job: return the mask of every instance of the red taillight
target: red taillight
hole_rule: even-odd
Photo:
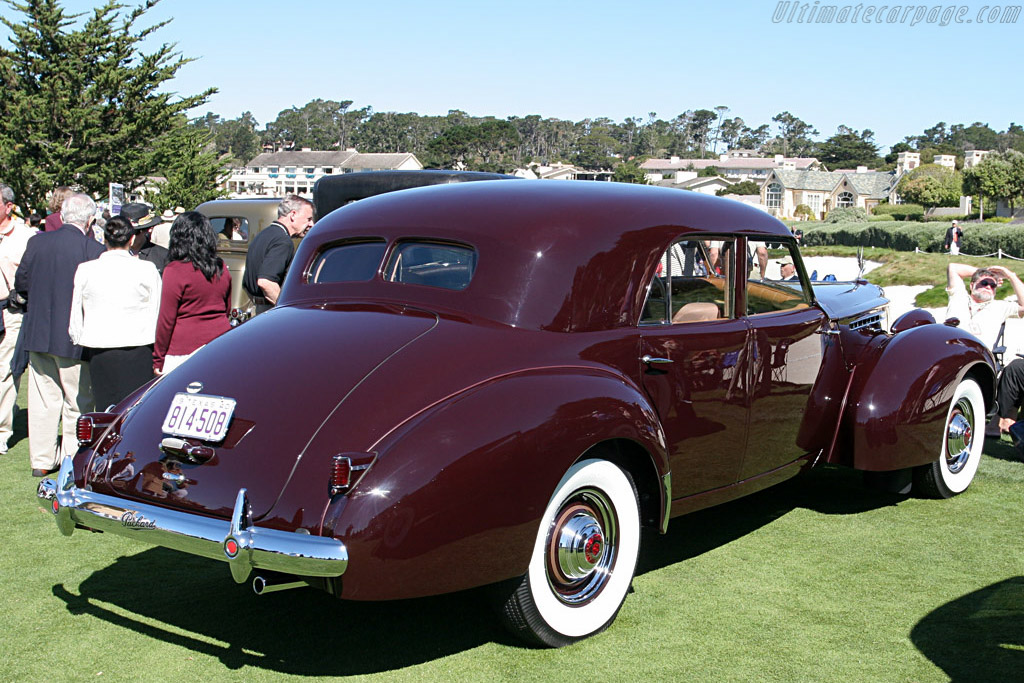
[[[80,447],[91,445],[96,441],[107,427],[117,419],[118,415],[113,413],[97,412],[99,413],[88,413],[80,415],[76,424],[76,435]]]
[[[80,446],[84,446],[90,444],[94,440],[95,422],[91,415],[82,415],[77,419],[76,430],[77,438]]]
[[[350,458],[341,455],[333,457],[331,466],[330,489],[331,495],[336,495],[346,490],[351,485],[352,464]]]
[[[235,557],[238,553],[239,548],[237,542],[233,539],[229,538],[225,544],[225,548],[226,554],[230,557]]]
[[[57,499],[55,497],[52,501],[51,506],[52,504],[52,509],[55,514],[58,513],[60,505]]]
[[[372,453],[346,453],[337,455],[332,458],[329,485],[330,495],[334,496],[345,492],[355,485],[360,478],[373,462],[376,456]]]

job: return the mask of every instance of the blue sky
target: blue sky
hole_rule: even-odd
[[[354,107],[372,106],[374,110],[442,114],[452,109],[500,117],[535,114],[573,120],[604,116],[619,121],[629,116],[671,118],[686,110],[726,105],[749,125],[768,123],[773,115],[787,110],[816,127],[824,139],[840,125],[872,129],[884,152],[888,146],[937,123],[986,122],[998,131],[1023,118],[1019,70],[1024,15],[1011,24],[977,23],[984,2],[963,3],[962,22],[942,26],[923,19],[912,27],[913,12],[895,23],[867,21],[827,24],[772,21],[781,7],[777,0],[734,0],[730,2],[569,0],[329,0],[277,1],[164,0],[146,15],[152,21],[173,18],[155,37],[198,59],[181,70],[172,87],[180,93],[194,93],[212,85],[220,90],[197,115],[209,110],[231,119],[249,109],[262,126],[280,111],[316,98],[354,100]],[[99,2],[65,0],[68,10],[88,10]],[[859,6],[825,0],[839,8]]]

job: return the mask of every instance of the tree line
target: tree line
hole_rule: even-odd
[[[357,149],[361,152],[414,153],[428,167],[507,172],[534,164],[569,163],[588,170],[614,170],[618,180],[641,180],[639,162],[650,157],[712,158],[729,149],[749,149],[760,155],[815,156],[831,169],[863,166],[883,170],[893,168],[899,151],[918,151],[926,165],[938,154],[962,154],[971,149],[1024,152],[1024,128],[1014,123],[998,132],[984,123],[936,125],[893,146],[888,155],[881,156],[872,131],[840,125],[833,135],[820,141],[817,128],[786,110],[766,121],[747,122],[724,105],[688,110],[667,119],[654,112],[617,121],[603,116],[574,121],[531,115],[506,117],[474,116],[456,108],[443,115],[375,111],[371,106],[355,107],[352,100],[317,99],[282,111],[262,126],[249,111],[232,120],[211,112],[189,119],[189,112],[202,108],[217,89],[181,96],[168,94],[177,71],[191,60],[166,43],[147,53],[141,44],[170,21],[144,26],[143,15],[160,0],[150,0],[135,9],[111,2],[82,14],[67,14],[58,0],[1,0],[22,17],[0,16],[0,21],[11,31],[10,46],[0,50],[0,178],[14,187],[25,206],[41,209],[49,192],[57,185],[74,184],[95,195],[105,194],[108,182],[123,182],[129,191],[145,183],[160,187],[156,207],[193,206],[218,195],[218,181],[228,167],[242,165],[265,149]]]

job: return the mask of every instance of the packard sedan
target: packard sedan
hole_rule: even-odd
[[[310,585],[347,600],[409,599],[493,584],[503,620],[511,630],[537,645],[560,646],[602,631],[615,619],[634,578],[643,526],[664,532],[672,517],[760,490],[819,464],[846,465],[927,496],[948,497],[966,490],[980,462],[985,418],[995,402],[992,355],[975,337],[918,309],[889,324],[883,291],[863,281],[818,284],[809,280],[790,229],[763,212],[736,202],[677,190],[605,183],[487,181],[404,190],[350,204],[323,217],[301,243],[275,309],[211,342],[178,368],[136,392],[108,413],[83,414],[78,425],[80,448],[41,489],[64,535],[81,528],[114,533],[228,563],[233,579],[263,591]]]

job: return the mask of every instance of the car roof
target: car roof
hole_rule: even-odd
[[[470,286],[460,292],[383,282],[306,285],[290,274],[281,303],[326,296],[379,298],[449,308],[516,326],[564,331],[604,329],[635,323],[635,313],[643,303],[647,273],[652,273],[664,249],[674,240],[693,233],[742,234],[757,239],[790,238],[790,229],[767,213],[739,202],[680,190],[609,182],[540,180],[513,182],[486,181],[419,188],[374,197],[340,208],[319,221],[303,242],[295,260],[304,269],[323,246],[349,238],[381,238],[390,241],[414,238],[465,243],[477,249],[478,265]]]

